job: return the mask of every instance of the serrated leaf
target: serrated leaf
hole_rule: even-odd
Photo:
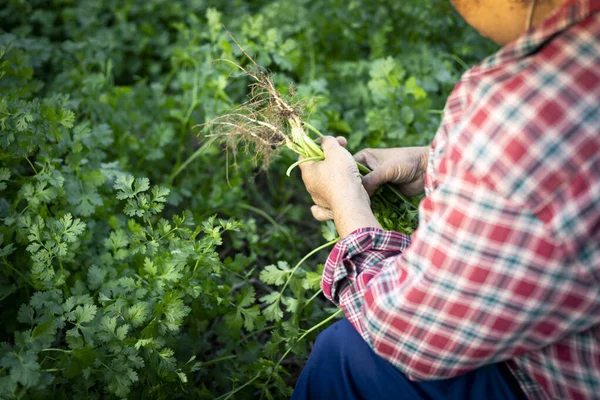
[[[151,193],[152,191],[153,201],[156,202],[166,202],[167,200],[167,196],[169,195],[170,191],[169,189],[164,187],[158,186],[153,186]]]
[[[144,260],[144,271],[146,271],[149,275],[154,276],[155,276],[158,270],[158,269],[150,259],[146,257]]]
[[[319,289],[321,284],[322,276],[322,274],[310,271],[306,273],[306,277],[304,280],[303,285],[304,289],[308,290],[311,289]]]
[[[255,329],[256,320],[260,314],[260,309],[258,305],[249,308],[241,309],[240,310],[243,317],[243,325],[246,330],[251,331]]]
[[[279,286],[284,284],[289,276],[293,272],[290,268],[288,263],[284,261],[278,261],[276,265],[272,265],[266,266],[260,274],[259,279],[265,283]]]
[[[105,277],[107,273],[104,269],[101,268],[96,265],[92,265],[88,270],[88,281],[90,289],[95,290],[101,286],[104,281]]]
[[[182,372],[177,372],[177,375],[182,383],[187,383],[188,381],[186,374]]]
[[[247,307],[251,305],[255,302],[255,291],[254,287],[248,285],[243,288],[238,298],[237,305],[239,307]]]
[[[85,304],[82,306],[77,306],[74,311],[72,311],[71,315],[70,320],[74,321],[78,324],[87,323],[93,320],[95,316],[97,311],[97,307],[93,304]]]
[[[334,223],[332,221],[328,221],[322,224],[321,225],[321,232],[324,239],[328,242],[332,241],[339,237],[339,235],[336,228]]]
[[[134,328],[135,327],[141,326],[146,320],[148,316],[149,310],[146,303],[137,303],[127,309],[127,318]]]
[[[5,182],[9,180],[11,175],[10,170],[7,168],[0,168],[0,191],[5,190],[7,186],[7,184]]]
[[[135,188],[134,190],[135,194],[137,194],[145,191],[149,189],[150,187],[150,182],[148,178],[144,177],[140,178],[136,178],[134,186]]]
[[[116,336],[116,338],[122,341],[127,337],[127,335],[130,326],[127,324],[125,324],[117,328],[115,336]]]
[[[240,329],[243,325],[243,319],[241,311],[237,308],[236,310],[224,316],[224,320],[228,327],[234,331],[236,331]]]
[[[75,113],[69,110],[60,110],[59,113],[59,120],[58,122],[62,125],[67,128],[72,128],[75,120]]]
[[[10,353],[1,359],[0,360],[0,366],[10,368],[10,374],[12,379],[26,387],[31,387],[37,384],[40,378],[40,366],[37,360],[37,355],[32,353],[17,354],[15,353]]]
[[[117,191],[117,199],[122,200],[126,199],[130,199],[134,197],[138,194],[148,190],[150,186],[148,178],[135,178],[131,175],[121,175],[115,182],[114,187]]]
[[[295,313],[298,312],[299,308],[300,302],[299,300],[291,297],[284,297],[282,298],[282,302],[286,307],[286,311],[291,313]]]
[[[77,241],[77,236],[81,235],[85,229],[85,225],[79,218],[73,219],[71,214],[67,212],[59,221],[60,227],[64,240],[70,243]]]
[[[33,308],[25,304],[22,304],[19,309],[18,313],[17,314],[17,320],[22,323],[31,325],[34,324],[35,320],[35,312]]]
[[[162,273],[160,276],[160,278],[166,281],[174,282],[178,282],[182,278],[183,274],[182,275],[181,267],[172,262],[165,262],[165,264],[162,268]]]
[[[136,350],[138,350],[142,347],[145,347],[152,343],[153,343],[154,339],[150,338],[146,339],[138,339],[134,346]]]
[[[279,292],[274,292],[260,298],[260,302],[265,303],[270,305],[263,309],[262,313],[267,321],[277,321],[281,320],[283,316],[283,312],[280,308],[280,304],[281,296]]]

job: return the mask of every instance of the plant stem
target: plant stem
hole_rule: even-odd
[[[465,71],[469,69],[469,67],[462,59],[455,55],[454,54],[446,53],[447,54],[442,54],[443,57],[446,57],[451,59],[457,62]]]
[[[210,360],[206,362],[202,362],[201,361],[200,366],[203,367],[214,364],[219,362],[224,361],[231,359],[233,359],[237,357],[236,355],[228,355],[230,356],[225,356]]]
[[[284,290],[286,289],[295,273],[298,268],[309,258],[313,255],[326,248],[338,242],[340,239],[339,237],[315,249],[310,252],[299,261],[292,270],[289,276],[280,292],[279,297],[283,295]]]
[[[61,274],[64,278],[65,279],[64,286],[65,292],[68,298],[69,297],[71,296],[70,291],[67,284],[65,274],[63,265],[61,260],[59,258],[58,260],[61,272]]]
[[[307,330],[297,339],[300,341],[303,339],[309,334],[326,324],[338,316],[343,312],[341,308],[333,314],[319,323]],[[286,350],[273,369],[273,373],[274,373],[281,363],[288,355],[292,351],[291,347]],[[265,382],[263,391],[267,388],[271,378],[272,374],[270,374],[266,382]],[[261,397],[262,399],[262,392]]]
[[[73,352],[70,350],[68,350],[56,348],[48,348],[44,349],[41,349],[40,352],[54,351],[58,352],[69,353]]]
[[[258,334],[262,333],[262,332],[270,330],[276,328],[276,326],[274,325],[270,325],[254,331],[249,335],[242,339],[244,343],[246,343],[250,340],[249,339],[254,337]]]
[[[277,229],[284,233],[287,238],[293,241],[293,239],[290,234],[288,229],[280,224],[272,217],[264,211],[251,205],[241,203],[239,207],[246,210],[251,211],[263,217]]]
[[[310,303],[323,292],[321,288],[320,290],[315,293],[304,305],[305,306],[309,304]]]
[[[38,172],[35,167],[29,159],[30,158],[26,157],[25,158],[29,164],[36,176],[38,173]]]
[[[304,122],[304,126],[305,126],[311,131],[316,134],[321,138],[325,137],[324,136],[322,133],[309,123],[305,121]]]
[[[170,174],[169,178],[171,182],[184,170],[185,170],[190,163],[191,163],[203,153],[209,146],[210,148],[210,142],[207,142],[199,148],[189,157],[178,167],[177,166],[171,174]]]
[[[248,386],[254,381],[260,377],[261,373],[262,372],[259,372],[251,379],[243,385],[234,390],[231,391],[217,398],[216,400],[220,400],[222,399],[226,400],[231,398],[234,394]]]
[[[365,175],[372,172],[373,171],[361,163],[357,162],[356,163],[360,173]]]
[[[22,278],[31,286],[33,287],[34,286],[32,282],[24,275],[18,270],[8,263],[4,261],[3,260],[3,264],[9,268],[14,272],[20,276]]]
[[[409,201],[407,197],[405,196],[392,186],[389,184],[385,184],[384,187],[388,190],[390,190],[393,194],[399,198],[413,209],[417,210],[417,208],[413,203]],[[356,163],[361,174],[365,175],[372,172],[373,171],[366,166],[358,162],[357,163]]]
[[[293,169],[304,163],[312,161],[322,161],[324,157],[320,156],[314,156],[312,157],[304,158],[294,163],[287,169],[286,174],[289,178]]]
[[[181,127],[179,141],[179,146],[175,166],[175,170],[179,169],[185,145],[185,139],[186,129],[192,114],[194,110],[198,103],[198,81],[199,69],[197,66],[194,71],[194,75],[192,91],[192,97],[189,108],[186,113]]]
[[[300,336],[298,340],[302,340],[303,339],[309,334],[324,325],[331,321],[333,319],[340,315],[343,311],[342,309],[338,309],[336,312],[316,325],[305,331],[303,335]]]

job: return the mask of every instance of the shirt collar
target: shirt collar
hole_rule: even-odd
[[[522,58],[534,52],[545,42],[553,36],[565,30],[590,16],[595,13],[600,11],[600,0],[570,0],[561,7],[550,17],[540,24],[532,28],[517,39],[503,47],[500,51],[486,59],[472,70],[473,74],[486,71],[511,61]]]

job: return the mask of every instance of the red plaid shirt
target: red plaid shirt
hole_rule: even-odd
[[[420,206],[420,226],[411,239],[403,234],[370,228],[360,229],[338,243],[327,260],[322,286],[327,297],[342,307],[350,321],[374,350],[414,380],[431,380],[453,377],[487,364],[506,361],[530,399],[600,399],[600,0],[570,1],[552,17],[465,74],[447,102],[442,124],[432,144],[426,183],[426,195]]]

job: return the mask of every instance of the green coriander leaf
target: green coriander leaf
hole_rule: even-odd
[[[314,272],[308,271],[310,272],[306,272],[306,278],[303,283],[303,287],[307,290],[311,289],[316,290],[314,289],[319,289],[321,282],[322,278],[322,274]]]
[[[134,328],[142,325],[146,320],[149,314],[149,310],[147,304],[143,302],[132,305],[127,309],[126,316]]]
[[[92,304],[85,304],[82,306],[77,306],[74,311],[70,313],[69,320],[74,321],[78,324],[81,324],[89,322],[93,320],[95,316],[97,311],[97,307]]]
[[[0,360],[0,366],[5,367],[10,369],[11,378],[25,387],[31,387],[36,385],[40,378],[40,366],[37,360],[37,354],[27,352],[22,354],[10,353],[1,359]]]
[[[142,347],[146,347],[154,342],[154,339],[150,338],[146,339],[138,339],[134,346],[136,350],[138,350]]]
[[[260,274],[259,279],[265,283],[280,286],[284,284],[292,271],[287,262],[283,261],[278,261],[276,265],[272,265],[266,266],[264,270]]]
[[[185,373],[177,371],[177,375],[182,383],[187,383],[188,381],[187,377]]]
[[[283,313],[280,308],[280,302],[281,296],[279,292],[274,292],[260,298],[260,302],[265,303],[270,305],[265,308],[262,312],[265,317],[266,321],[280,321],[283,317]]]
[[[116,329],[116,338],[122,341],[125,340],[126,337],[130,326],[127,324],[125,324]]]
[[[236,310],[230,313],[225,315],[224,320],[227,325],[231,330],[236,331],[240,329],[243,325],[244,319],[243,321],[242,313],[240,309],[236,309]]]
[[[240,307],[247,307],[251,305],[255,302],[255,291],[254,287],[250,286],[245,286],[240,294],[240,295],[237,302],[237,306]]]
[[[32,333],[32,338],[35,339],[44,338],[54,340],[57,328],[56,321],[52,319],[44,322],[40,324],[35,327]]]
[[[340,237],[339,236],[334,223],[332,221],[328,221],[322,224],[321,225],[321,232],[324,239],[328,242],[332,241],[338,237]]]
[[[146,257],[144,260],[144,271],[148,273],[149,275],[153,277],[156,276],[158,269],[155,265],[150,259]]]
[[[72,216],[69,212],[59,220],[59,228],[62,234],[65,241],[71,243],[75,242],[77,240],[77,236],[81,235],[85,229],[85,224],[78,218],[73,220]]]
[[[0,191],[5,190],[7,186],[7,184],[5,182],[9,180],[11,175],[10,170],[7,168],[0,168]]]
[[[286,307],[286,311],[291,313],[295,313],[299,311],[300,302],[299,300],[291,297],[284,297],[282,298],[282,302]]]
[[[75,113],[69,110],[60,110],[59,113],[59,120],[58,122],[62,125],[67,128],[72,128],[75,120]]]
[[[160,358],[161,364],[161,368],[168,370],[174,370],[176,365],[176,360],[174,357],[174,352],[172,349],[168,348],[164,348],[158,352],[158,354]]]
[[[25,304],[22,304],[19,309],[17,316],[17,320],[22,323],[32,325],[35,323],[35,312],[33,308]]]
[[[164,187],[158,186],[154,186],[152,189],[152,194],[153,198],[152,201],[157,202],[166,202],[167,200],[167,196],[169,195],[170,191],[169,189]]]
[[[114,188],[118,191],[117,195],[117,199],[122,200],[126,199],[130,199],[134,197],[138,194],[148,190],[150,186],[148,178],[135,178],[131,175],[122,175],[115,181]]]
[[[239,309],[243,317],[244,323],[244,328],[249,331],[253,331],[255,328],[256,321],[260,313],[260,309],[258,305],[249,308]]]
[[[107,271],[101,268],[96,265],[92,265],[88,270],[88,285],[90,289],[95,290],[99,288],[103,283],[107,273]]]
[[[150,188],[150,182],[148,178],[144,177],[140,178],[137,178],[134,185],[135,189],[134,191],[136,195],[137,194],[146,191]]]

